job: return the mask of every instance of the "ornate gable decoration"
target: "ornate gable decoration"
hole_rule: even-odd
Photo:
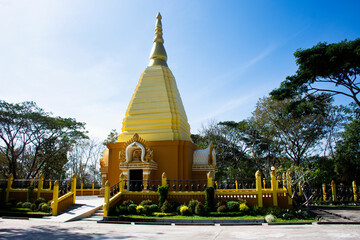
[[[126,151],[128,147],[129,146],[131,145],[136,146],[137,143],[142,145],[144,147],[145,151],[144,157],[141,159],[145,162],[149,162],[153,160],[153,150],[152,150],[146,145],[146,141],[140,137],[136,132],[133,137],[128,141],[125,144],[119,154],[120,162],[124,162],[127,160],[126,155]]]

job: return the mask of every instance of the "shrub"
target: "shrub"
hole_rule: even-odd
[[[221,205],[223,206],[219,206],[217,209],[217,212],[222,213],[227,211],[226,205]]]
[[[152,200],[145,200],[143,201],[138,205],[144,206],[147,205],[152,205]]]
[[[136,212],[139,214],[143,214],[144,212],[144,206],[140,205],[139,204],[136,208]]]
[[[161,211],[165,213],[169,213],[173,212],[172,206],[166,199],[161,208]]]
[[[136,210],[137,206],[136,204],[130,204],[127,208],[129,214],[136,214]]]
[[[121,205],[116,208],[116,213],[119,215],[124,215],[128,213],[128,206],[125,206]]]
[[[37,199],[33,202],[37,205],[35,206],[39,206],[37,207],[40,208],[40,204],[42,203],[46,203],[46,200],[43,198],[41,197]]]
[[[37,209],[37,207],[35,203],[32,203],[31,205],[31,209],[32,211],[36,211]]]
[[[21,202],[17,202],[16,206],[17,208],[21,208],[23,204],[23,202],[19,201]]]
[[[270,214],[269,214],[265,216],[265,220],[267,223],[271,223],[275,221],[276,219],[276,217],[274,215]]]
[[[239,211],[243,213],[247,213],[249,210],[249,208],[246,203],[241,203],[239,207]]]
[[[148,216],[152,215],[153,211],[151,210],[150,205],[146,205],[144,206],[143,207],[143,214],[144,214]]]
[[[158,212],[154,212],[153,215],[157,217],[161,217],[172,216],[176,215],[173,213],[168,213]]]
[[[230,201],[226,203],[227,210],[230,212],[238,212],[239,210],[239,203],[235,201]]]
[[[49,206],[46,204],[44,204],[42,205],[40,210],[43,212],[49,212]]]
[[[16,205],[18,201],[17,199],[13,198],[9,198],[8,202],[5,204],[8,205],[10,207],[16,207]]]
[[[170,185],[164,185],[166,186],[161,186],[158,188],[159,196],[160,194],[159,199],[159,203],[158,205],[160,209],[165,202],[168,194],[169,186]]]
[[[122,204],[124,206],[130,206],[128,205],[133,204],[135,203],[131,200],[125,200],[127,201],[123,201]]]
[[[188,205],[189,208],[191,213],[194,214],[195,214],[195,209],[197,205],[199,202],[198,200],[191,200]]]
[[[33,192],[34,188],[34,186],[32,185],[28,187],[27,190],[27,202],[33,202],[34,196]]]
[[[180,214],[183,216],[189,216],[191,215],[191,211],[190,211],[189,207],[188,207],[184,205],[183,204],[180,208]]]
[[[156,204],[152,204],[151,206],[150,204],[150,209],[152,213],[160,211],[159,210],[158,205]]]
[[[195,209],[195,214],[199,216],[206,216],[207,214],[205,207],[200,201],[196,206]]]
[[[27,208],[31,209],[31,207],[32,203],[30,202],[24,202],[22,205],[23,208]]]
[[[213,210],[214,206],[214,197],[215,191],[213,187],[207,187],[205,190],[206,197],[205,198],[205,207],[207,212],[211,212]]]
[[[250,214],[255,215],[263,215],[262,210],[259,206],[255,205],[257,206],[254,206],[250,207],[250,211],[249,209]]]
[[[38,206],[38,210],[41,211],[43,205],[48,205],[45,203],[40,203]]]

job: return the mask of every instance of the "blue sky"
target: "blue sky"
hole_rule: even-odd
[[[166,1],[79,1],[10,1],[0,0],[0,98],[9,102],[34,101],[45,110],[64,117],[72,117],[85,123],[91,136],[104,139],[111,129],[121,130],[122,120],[141,73],[148,65],[154,30],[155,18],[158,12],[162,13],[165,44],[168,56],[168,64],[175,77],[189,121],[192,133],[197,133],[201,126],[212,120],[218,121],[229,120],[239,121],[250,117],[258,99],[265,96],[289,75],[297,70],[292,52],[300,48],[308,48],[320,42],[338,42],[346,38],[350,40],[360,37],[360,1],[247,1],[243,0],[203,1],[198,0]],[[346,103],[346,99],[338,97],[335,103]]]

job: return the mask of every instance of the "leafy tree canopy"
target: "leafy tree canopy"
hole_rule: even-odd
[[[4,157],[5,160],[1,166],[2,173],[5,177],[12,173],[14,177],[33,178],[42,172],[47,175],[52,172],[61,173],[64,165],[67,161],[66,154],[72,144],[74,144],[78,139],[87,138],[84,128],[85,124],[78,122],[71,118],[52,117],[50,113],[44,111],[33,102],[25,102],[13,104],[0,100],[0,152]],[[49,170],[54,168],[54,171]]]
[[[119,134],[116,129],[112,129],[110,133],[109,133],[107,137],[104,141],[103,144],[105,145],[112,142],[117,142],[117,137],[118,139]]]
[[[338,142],[336,147],[335,160],[335,168],[336,172],[340,175],[340,178],[344,181],[350,182],[354,180],[360,181],[360,119],[354,119],[353,121],[345,126],[345,131],[341,134],[342,140]]]
[[[309,49],[299,49],[294,54],[298,68],[295,75],[289,76],[283,81],[278,89],[273,90],[270,94],[274,99],[282,100],[306,93],[323,92],[335,95],[339,94],[344,95],[352,99],[359,109],[360,107],[360,101],[359,97],[360,89],[360,82],[358,78],[360,71],[360,38],[350,41],[345,40],[339,43],[334,43],[330,44],[324,43],[320,43]]]

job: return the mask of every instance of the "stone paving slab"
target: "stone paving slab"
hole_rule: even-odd
[[[334,222],[338,223],[343,222],[351,223],[352,222],[356,222],[360,223],[360,209],[354,209],[350,208],[342,209],[335,209],[337,208],[332,209],[330,208],[322,209],[318,208],[320,209],[311,210],[319,217],[320,217],[320,221],[329,222]]]
[[[73,239],[77,240],[90,239],[162,239],[170,240],[187,239],[205,240],[214,239],[264,239],[268,240],[277,239],[287,240],[308,239],[324,240],[335,239],[360,239],[360,228],[356,225],[321,225],[317,224],[307,225],[271,225],[265,224],[258,226],[190,226],[168,225],[147,225],[119,224],[98,224],[94,222],[79,221],[73,222],[53,222],[40,219],[21,220],[5,219],[0,219],[0,239],[22,239],[26,240],[31,239],[41,240],[56,239]]]

